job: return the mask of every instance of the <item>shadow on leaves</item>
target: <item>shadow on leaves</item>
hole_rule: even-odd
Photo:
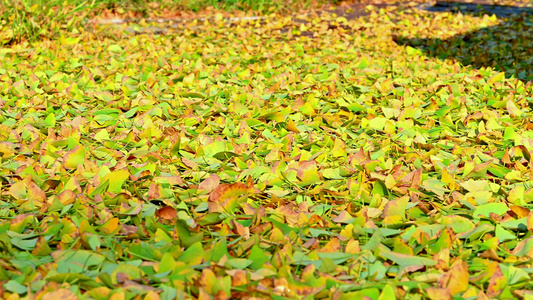
[[[432,56],[442,59],[453,59],[464,65],[471,65],[477,68],[483,68],[490,67],[497,71],[504,72],[508,78],[514,77],[524,81],[533,81],[533,9],[520,7],[491,5],[469,4],[457,2],[437,2],[436,4],[423,6],[420,8],[433,12],[442,12],[447,11],[478,16],[485,14],[494,14],[503,21],[497,26],[487,27],[461,35],[457,35],[447,39],[433,38],[416,38],[394,37],[396,43],[420,49]]]

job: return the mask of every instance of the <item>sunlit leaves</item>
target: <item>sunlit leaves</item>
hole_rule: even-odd
[[[4,293],[19,294],[64,292],[59,286],[95,299],[142,297],[148,299],[197,298],[290,297],[394,299],[420,296],[437,299],[455,297],[507,297],[528,288],[527,260],[532,254],[531,171],[532,127],[527,119],[532,86],[489,68],[476,69],[429,56],[422,48],[399,45],[390,40],[393,33],[431,35],[441,39],[471,28],[495,24],[497,20],[447,14],[428,16],[415,13],[396,17],[387,10],[375,11],[368,19],[348,20],[327,15],[295,18],[271,16],[226,27],[222,16],[177,27],[164,35],[130,35],[121,28],[109,27],[62,38],[58,44],[43,40],[37,50],[14,47],[1,53],[0,176],[1,194],[0,251],[8,259],[0,270],[0,279],[6,282]]]
[[[72,150],[66,152],[64,156],[64,164],[65,168],[72,169],[77,168],[79,164],[83,164],[85,157],[85,147],[80,145],[76,145]]]

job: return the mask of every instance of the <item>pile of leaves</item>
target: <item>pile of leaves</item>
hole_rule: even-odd
[[[443,39],[503,23],[496,18],[446,13],[431,15],[416,10],[399,13],[381,9],[364,19],[348,20],[331,15],[289,17],[272,14],[264,19],[240,21],[229,26],[219,14],[213,20],[195,21],[161,35],[129,33],[124,25],[62,34],[58,40],[41,42],[28,49],[21,45],[0,49],[0,270],[0,298],[75,299],[271,298],[275,299],[316,298],[339,299],[452,298],[509,298],[530,296],[533,249],[532,179],[533,124],[530,119],[533,85],[488,66],[463,66],[455,58],[439,59],[426,49],[397,44],[392,36],[417,39],[429,37]],[[517,22],[520,32],[532,33],[532,19]],[[511,48],[519,46],[520,39],[509,40]]]

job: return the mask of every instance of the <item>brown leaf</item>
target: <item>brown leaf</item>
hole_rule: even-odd
[[[274,279],[273,292],[274,294],[284,296],[288,296],[290,292],[289,284],[287,280],[288,279],[282,278],[278,279]]]
[[[137,282],[130,280],[126,280],[122,286],[123,288],[128,289],[136,289],[146,291],[155,291],[158,290],[154,287],[137,283]],[[118,272],[117,277],[119,273]]]
[[[495,250],[493,249],[487,249],[478,256],[484,258],[488,258],[488,259],[500,262],[504,260],[503,259],[499,257]]]
[[[198,185],[198,190],[204,190],[208,192],[210,192],[214,190],[217,186],[219,186],[220,181],[220,177],[219,176],[215,174],[212,174]]]
[[[265,222],[267,223],[262,223],[250,229],[250,232],[254,234],[260,234],[265,232],[271,229],[272,227],[272,223],[270,222]]]
[[[437,269],[444,270],[448,270],[449,266],[450,258],[450,249],[448,248],[443,248],[442,250],[436,253],[433,257],[433,259],[436,263],[435,268]]]
[[[168,220],[173,220],[177,218],[177,213],[175,209],[169,206],[164,206],[156,211],[156,215],[159,219]]]
[[[148,191],[148,200],[159,199],[161,199],[162,192],[161,191],[161,185],[155,183],[151,183],[151,184]]]
[[[317,249],[319,246],[320,245],[319,241],[315,238],[312,238],[310,239],[302,245],[303,248],[311,250],[313,249]]]
[[[198,169],[198,164],[193,161],[188,159],[184,157],[182,157],[182,160],[181,158],[183,164],[191,169],[195,170]]]
[[[128,279],[129,281],[129,275],[125,273],[121,272],[118,272],[116,275],[118,284],[119,283],[123,283],[127,281]]]
[[[250,232],[249,227],[247,227],[243,226],[243,225],[235,220],[232,220],[232,221],[234,228],[234,232],[240,236],[242,236],[245,240],[249,238],[250,236]]]
[[[531,231],[532,229],[533,231],[533,211],[529,213],[527,217],[526,222],[527,229]]]
[[[138,230],[138,227],[134,225],[123,225],[120,231],[120,233],[121,235],[130,236],[137,234]]]
[[[201,287],[199,289],[199,295],[197,299],[200,300],[211,300],[212,298],[212,296],[207,292],[205,288]]]
[[[225,300],[230,299],[230,295],[227,295],[225,291],[223,290],[219,290],[216,295],[215,294],[214,300]]]
[[[508,149],[507,148],[502,158],[502,162],[504,162],[506,164],[510,164],[513,162],[510,159],[510,157]]]
[[[406,185],[406,184],[411,188],[417,190],[419,189],[421,181],[422,172],[422,168],[420,168],[406,175],[398,181],[397,187],[399,185]]]
[[[498,223],[502,220],[502,217],[499,215],[493,212],[490,212],[489,214],[489,218],[495,222]]]
[[[248,175],[246,184],[249,188],[253,188],[254,186],[253,178],[249,175]]]
[[[511,117],[518,117],[522,115],[522,112],[517,106],[511,98],[509,98],[506,104],[506,108],[508,112]]]

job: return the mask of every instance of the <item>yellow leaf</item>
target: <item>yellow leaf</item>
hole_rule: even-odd
[[[104,176],[102,182],[109,181],[108,191],[116,193],[120,193],[122,190],[122,185],[124,184],[125,180],[129,178],[130,174],[129,170],[126,168],[123,169],[114,171]]]
[[[5,158],[9,158],[13,156],[16,152],[11,144],[12,143],[4,142],[0,142],[0,154],[2,154],[2,157]]]
[[[352,239],[350,239],[347,244],[346,247],[346,252],[352,254],[356,254],[361,252],[362,251],[359,244],[359,241]],[[353,228],[353,226],[351,223],[350,226],[351,224]]]
[[[346,150],[346,146],[343,140],[339,139],[340,138],[335,138],[334,146],[330,153],[331,153],[333,157],[344,157],[347,155]]]
[[[313,161],[306,161],[300,162],[300,165],[297,171],[297,176],[301,181],[304,184],[311,184],[320,181],[320,176],[318,172],[318,169],[316,161],[312,160]]]
[[[117,218],[113,218],[109,220],[100,227],[100,230],[104,233],[108,235],[112,234],[118,231],[119,229],[119,219]]]
[[[455,262],[451,269],[439,280],[439,287],[447,288],[452,296],[458,293],[463,292],[467,290],[469,284],[468,277],[468,267],[465,261],[460,260]]]
[[[195,77],[195,74],[193,73],[191,73],[189,74],[183,78],[183,84],[188,87],[192,85],[193,85]]]
[[[290,119],[287,123],[287,128],[288,130],[296,133],[300,133],[300,132],[295,123],[291,120]]]
[[[504,72],[500,72],[498,73],[497,73],[487,80],[487,83],[491,85],[496,82],[500,82],[504,80],[505,78],[505,74]]]
[[[41,299],[44,300],[75,300],[79,299],[74,293],[67,289],[63,288],[56,290],[49,292],[43,295]]]
[[[507,284],[507,279],[505,275],[503,273],[499,265],[497,265],[495,270],[493,274],[491,276],[489,282],[489,284],[487,288],[486,293],[489,298],[497,298],[501,293],[506,286]]]
[[[448,289],[443,288],[439,288],[432,287],[425,289],[426,294],[427,293],[429,299],[434,300],[448,300],[452,299],[452,298]]]
[[[406,207],[409,202],[409,196],[404,196],[388,202],[383,209],[382,218],[383,216],[383,224],[394,224],[401,223],[405,217],[405,213]]]
[[[456,189],[456,185],[454,177],[448,172],[447,168],[443,168],[442,171],[442,177],[441,182],[446,183],[451,190],[455,190]]]
[[[71,150],[66,152],[64,156],[64,167],[70,169],[72,169],[77,168],[78,164],[83,164],[85,157],[85,149],[82,145],[77,145]]]
[[[522,114],[522,112],[511,99],[509,99],[506,104],[506,108],[508,112],[511,117],[520,117]]]

